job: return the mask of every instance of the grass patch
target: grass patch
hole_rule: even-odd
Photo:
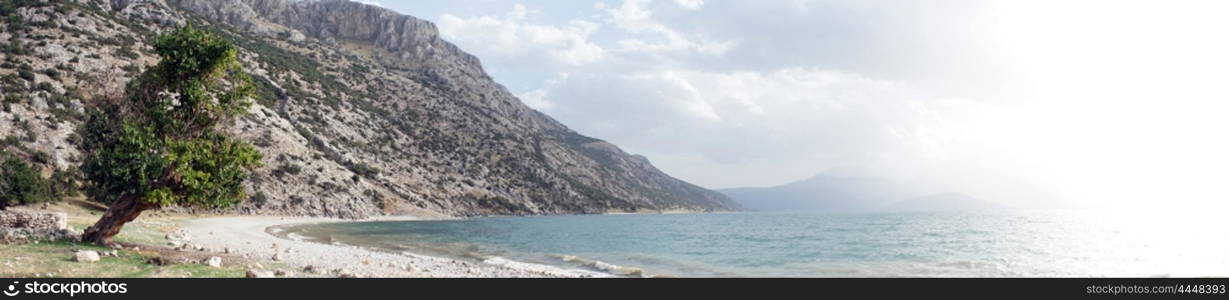
[[[117,257],[102,257],[100,261],[87,263],[72,261],[73,253],[78,250],[110,251],[111,249],[94,245],[68,241],[38,242],[40,243],[12,244],[0,247],[0,271],[0,277],[149,277],[242,277],[247,271],[239,266],[224,266],[220,268],[214,268],[199,264],[180,264],[158,265],[148,262],[159,255],[154,251],[141,251],[119,250]]]

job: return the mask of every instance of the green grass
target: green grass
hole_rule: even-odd
[[[207,252],[180,252],[167,249],[167,234],[174,232],[186,221],[197,217],[177,214],[167,215],[157,214],[151,211],[124,226],[120,234],[114,237],[113,241],[125,245],[137,245],[141,250],[135,251],[130,248],[118,251],[118,257],[102,257],[99,262],[86,263],[72,261],[74,252],[78,250],[93,250],[102,253],[113,249],[86,243],[71,241],[45,241],[10,244],[0,244],[0,277],[203,277],[207,278],[226,277],[244,277],[249,264],[254,261],[224,254]],[[81,232],[96,221],[103,212],[89,206],[82,197],[74,197],[62,202],[51,203],[48,210],[67,212],[70,231]],[[219,256],[223,258],[223,266],[217,269],[196,262],[210,256]],[[280,268],[289,269],[285,264],[271,262],[263,262],[266,268],[275,269]],[[171,263],[161,265],[151,263],[152,259],[160,257]]]
[[[159,255],[154,251],[142,251],[120,250],[117,257],[103,257],[97,262],[76,262],[72,260],[74,252],[78,250],[93,250],[101,253],[112,249],[89,244],[66,241],[56,241],[21,244],[9,244],[0,249],[0,271],[0,277],[211,277],[243,277],[246,271],[242,266],[224,266],[220,268],[214,268],[196,263],[160,265],[149,263],[150,259]]]

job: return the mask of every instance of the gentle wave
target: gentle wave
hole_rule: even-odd
[[[647,278],[654,277],[660,277],[666,275],[651,275],[647,274],[640,268],[616,265],[597,260],[588,259],[572,255],[559,255],[555,254],[549,256],[566,262],[571,263],[619,276],[643,277]]]

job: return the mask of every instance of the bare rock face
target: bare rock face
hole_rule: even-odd
[[[263,168],[256,170],[247,183],[250,199],[233,210],[241,213],[301,215],[358,218],[391,214],[419,214],[449,216],[590,213],[676,210],[711,211],[739,209],[723,195],[674,178],[656,169],[646,158],[625,153],[615,145],[580,134],[524,104],[486,74],[477,58],[441,39],[434,24],[379,7],[343,0],[303,1],[271,0],[78,0],[79,4],[55,9],[56,2],[25,9],[32,18],[45,18],[56,26],[30,26],[27,32],[0,33],[0,43],[17,38],[30,54],[4,54],[37,70],[62,69],[59,80],[38,74],[34,82],[1,85],[5,93],[38,93],[44,106],[35,107],[29,99],[12,106],[10,115],[0,114],[0,133],[29,127],[38,138],[21,143],[29,149],[65,154],[63,169],[78,164],[80,155],[71,144],[71,134],[96,96],[122,91],[123,82],[157,61],[147,42],[155,34],[183,23],[205,24],[241,48],[240,58],[256,82],[259,98],[247,116],[239,119],[230,131],[254,144],[264,155]],[[34,87],[41,81],[53,82],[54,92],[37,91]],[[16,73],[16,69],[0,69],[0,75]],[[55,118],[68,112],[76,118]],[[89,10],[80,7],[110,8]]]

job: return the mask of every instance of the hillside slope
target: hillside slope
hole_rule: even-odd
[[[606,142],[582,135],[526,106],[485,73],[477,59],[440,38],[434,24],[377,7],[346,1],[230,0],[111,0],[42,1],[20,0],[5,4],[0,45],[7,45],[0,55],[0,90],[6,97],[0,124],[4,148],[55,169],[75,168],[82,156],[75,148],[75,129],[95,98],[119,96],[123,83],[157,61],[146,42],[158,32],[188,23],[218,31],[242,48],[241,59],[260,87],[258,103],[231,130],[254,144],[265,154],[264,166],[248,182],[252,199],[236,209],[241,213],[306,215],[357,218],[386,214],[425,213],[457,215],[596,213],[619,211],[684,210],[735,210],[739,206],[723,195],[668,176],[641,156],[631,155]]]

